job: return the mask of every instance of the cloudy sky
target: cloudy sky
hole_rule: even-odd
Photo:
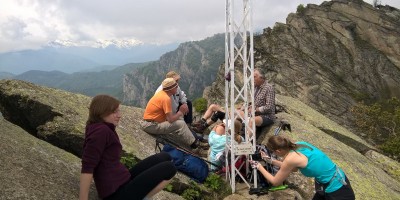
[[[0,0],[0,53],[26,49],[37,49],[51,41],[60,40],[83,44],[88,44],[93,41],[118,39],[131,40],[136,40],[146,43],[163,43],[180,42],[203,39],[216,33],[225,32],[225,0],[91,0]],[[277,22],[284,22],[288,14],[295,11],[299,4],[305,5],[309,3],[322,4],[323,0],[253,0],[253,23],[254,31],[259,31],[266,27],[271,27]],[[400,0],[380,0],[383,5],[388,4],[395,7],[400,8]],[[374,0],[364,0],[370,3]],[[237,0],[238,4],[243,1]]]

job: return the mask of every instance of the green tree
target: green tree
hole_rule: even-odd
[[[299,4],[301,5],[298,5],[297,9],[297,13],[300,14],[304,14],[304,12],[305,8],[303,4]]]
[[[356,127],[360,132],[364,134],[366,139],[373,143],[387,155],[397,160],[400,160],[400,127],[399,129],[400,121],[400,100],[396,98],[392,98],[390,99],[378,102],[368,105],[363,102],[358,103],[355,107],[354,106],[351,110],[355,118],[355,123]]]
[[[193,101],[193,105],[196,111],[197,112],[202,113],[206,111],[207,107],[207,100],[204,98],[198,98]]]

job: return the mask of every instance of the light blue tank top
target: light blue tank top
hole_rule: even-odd
[[[306,142],[300,141],[295,144],[302,144],[307,146],[311,148],[301,147],[295,151],[303,154],[308,158],[308,162],[306,168],[299,168],[300,172],[304,175],[308,177],[313,177],[320,183],[325,184],[330,182],[328,186],[325,190],[325,192],[330,193],[335,191],[342,187],[345,176],[344,172],[339,168],[336,165],[327,155],[320,150],[314,146]]]
[[[221,135],[217,134],[213,129],[208,136],[208,141],[210,146],[209,157],[209,161],[217,165],[221,165],[221,163],[220,161],[216,159],[216,155],[219,153],[223,152],[225,150],[225,146],[228,141],[229,144],[230,140],[230,137],[228,137],[224,134],[225,135]],[[213,165],[211,165],[211,169],[215,169],[216,167]],[[242,136],[242,141],[244,141],[244,139]]]
[[[217,154],[223,151],[224,151],[226,142],[226,135],[218,135],[214,130],[212,131],[211,131],[208,137],[208,141],[210,146],[210,151],[209,158],[212,163],[219,165],[222,164],[215,158]],[[212,164],[210,169],[214,169],[215,168]]]

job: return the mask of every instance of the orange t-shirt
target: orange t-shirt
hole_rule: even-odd
[[[161,90],[162,91],[157,92],[149,101],[144,112],[144,114],[143,119],[148,120],[152,120],[159,123],[166,121],[166,114],[173,111],[172,110],[171,100],[170,96],[168,96],[166,92]]]

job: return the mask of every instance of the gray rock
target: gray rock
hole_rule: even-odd
[[[0,189],[0,199],[36,200],[51,199],[78,199],[79,191],[79,179],[81,166],[80,159],[73,155],[44,141],[37,139],[19,127],[3,119],[0,119],[0,125],[1,129],[0,138],[0,142],[1,146],[0,151]],[[91,199],[97,199],[97,194],[93,186],[90,193]]]

